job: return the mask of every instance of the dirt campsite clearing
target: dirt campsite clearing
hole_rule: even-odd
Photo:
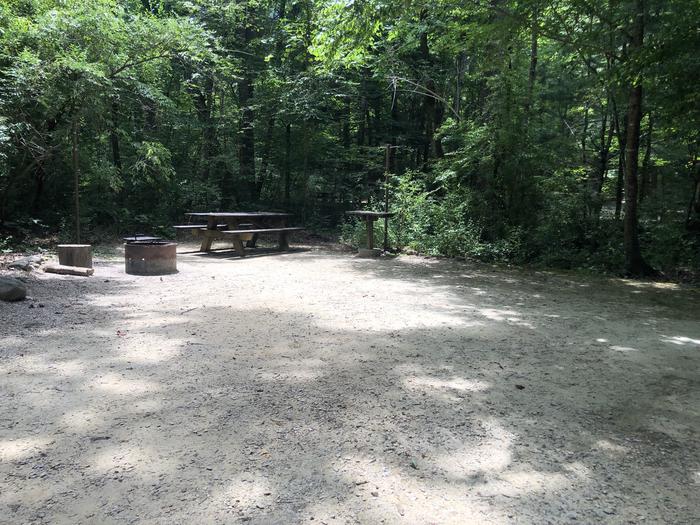
[[[470,263],[406,256],[368,260],[322,248],[240,259],[226,254],[178,254],[179,274],[156,277],[126,276],[120,258],[97,259],[93,278],[29,273],[29,300],[0,304],[0,523],[405,523],[698,523],[700,517],[700,300],[697,291],[676,286],[505,269]]]

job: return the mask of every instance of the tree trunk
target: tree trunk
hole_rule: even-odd
[[[643,91],[640,78],[636,77],[630,88],[628,106],[628,120],[625,153],[625,205],[624,228],[625,268],[627,274],[631,276],[643,276],[654,272],[644,260],[641,253],[638,234],[638,171],[640,136],[640,129],[642,113]],[[645,11],[644,0],[635,0],[635,20],[632,28],[631,43],[630,49],[633,53],[641,51],[643,45],[644,31],[644,15]]]
[[[351,142],[350,131],[351,111],[352,113],[351,105],[349,97],[345,102],[344,111],[344,116],[342,120],[341,138],[343,147],[348,148]]]
[[[291,147],[291,123],[287,123],[285,130],[285,145],[284,168],[284,201],[285,209],[289,210],[290,205],[291,183],[291,167],[290,163]]]
[[[259,202],[261,198],[263,189],[268,173],[268,168],[270,161],[270,157],[272,153],[272,144],[276,119],[273,115],[268,120],[263,147],[261,164],[255,183],[255,201]]]
[[[618,115],[615,116],[619,147],[618,165],[618,169],[616,187],[616,196],[615,219],[620,221],[622,209],[622,203],[624,192],[625,155],[627,130],[628,126],[628,118],[626,114],[623,119],[623,127],[620,126]]]
[[[608,122],[610,102],[609,99],[606,105],[601,104],[601,125],[600,130],[597,162],[595,168],[591,169],[589,179],[589,198],[590,204],[589,213],[595,220],[599,219],[602,202],[601,195],[602,189],[608,168],[609,155],[612,138],[614,134],[614,119],[610,118],[610,125],[608,130]]]
[[[538,24],[539,20],[539,10],[537,6],[533,7],[531,31],[530,66],[529,67],[527,95],[525,106],[525,115],[527,120],[529,120],[533,100],[538,58],[538,44],[539,28]]]
[[[238,93],[240,113],[238,159],[239,163],[239,173],[241,185],[248,189],[247,200],[253,198],[255,177],[255,143],[253,99],[254,93],[254,73],[250,55],[244,55],[242,77],[238,84]],[[243,27],[240,28],[241,40],[244,50],[248,50],[249,44],[253,38],[253,30],[247,20],[248,16],[242,19]],[[252,16],[248,5],[245,10],[245,14]]]
[[[81,238],[80,204],[80,181],[79,162],[78,139],[78,118],[74,117],[72,124],[72,164],[74,179],[74,202],[75,224],[75,242],[80,244]]]
[[[203,86],[195,92],[194,101],[198,118],[202,131],[202,138],[199,162],[199,172],[201,180],[206,180],[210,178],[211,164],[211,160],[214,155],[215,149],[215,128],[213,116],[214,84],[214,80],[212,75],[207,71]]]
[[[35,183],[34,194],[32,204],[32,211],[35,213],[39,212],[41,208],[41,203],[44,189],[44,185],[46,176],[44,168],[42,162],[38,162],[35,169],[34,174],[34,179]]]
[[[435,83],[432,78],[428,78],[425,83],[427,93],[423,96],[422,119],[424,137],[422,161],[425,168],[431,155],[431,150],[433,150],[434,134],[435,130],[436,102],[435,98],[430,93],[435,91]],[[425,28],[419,35],[419,50],[423,68],[430,74],[432,59],[430,53],[427,28],[428,24],[428,9],[422,9],[420,15],[421,26]]]
[[[455,60],[455,72],[456,76],[454,97],[453,106],[453,113],[459,118],[461,110],[462,86],[462,76],[464,72],[464,66],[466,58],[464,52],[459,52],[459,53]]]
[[[642,164],[640,182],[640,193],[639,198],[641,202],[653,191],[650,174],[650,163],[652,148],[652,141],[653,121],[651,113],[649,113],[648,122],[648,126],[645,143],[645,150]]]
[[[691,175],[693,178],[693,186],[686,216],[685,224],[687,229],[692,229],[694,222],[697,226],[697,221],[700,220],[700,168],[700,163],[698,163],[698,155],[697,152],[693,155],[693,159],[691,165]]]
[[[110,134],[110,143],[112,154],[112,161],[118,174],[121,175],[122,171],[122,164],[118,131],[118,105],[115,99],[111,104],[111,118],[109,134]]]

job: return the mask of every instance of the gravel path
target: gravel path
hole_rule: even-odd
[[[700,523],[700,300],[697,291],[658,285],[502,269],[414,257],[368,260],[326,250],[311,249],[239,259],[228,254],[179,256],[180,274],[160,277],[125,276],[118,260],[98,260],[94,278],[81,278],[30,273],[30,300],[0,304],[0,523],[368,523]]]

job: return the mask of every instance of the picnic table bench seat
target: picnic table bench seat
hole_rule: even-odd
[[[278,233],[286,232],[299,231],[305,229],[301,227],[280,227],[278,228],[238,229],[234,230],[222,230],[221,233],[234,235],[251,234]]]
[[[161,241],[163,237],[154,236],[140,235],[136,234],[138,235],[123,237],[124,242],[138,242],[136,241],[146,242]]]

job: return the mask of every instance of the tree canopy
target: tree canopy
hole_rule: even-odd
[[[389,233],[394,245],[424,253],[608,270],[633,275],[673,274],[700,269],[700,96],[694,80],[700,76],[699,0],[436,0],[241,0],[5,0],[0,9],[0,249],[41,223],[68,237],[81,234],[90,238],[170,224],[188,210],[280,208],[295,212],[306,226],[356,240],[362,229],[343,223],[342,211],[360,206],[381,208],[386,190],[396,216]]]

